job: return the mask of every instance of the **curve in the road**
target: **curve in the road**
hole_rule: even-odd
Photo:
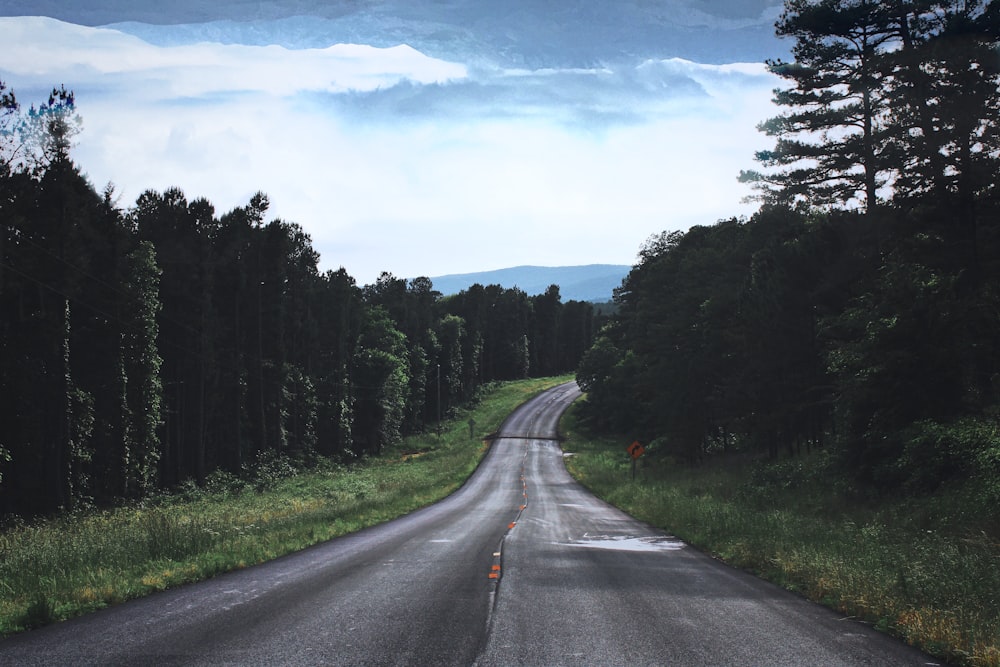
[[[459,491],[443,501],[395,521],[334,540],[272,562],[138,600],[0,642],[0,665],[278,665],[808,665],[918,665],[932,663],[926,656],[872,630],[753,577],[727,567],[595,498],[567,475],[558,441],[558,418],[580,392],[572,382],[533,398],[506,419],[482,464]]]

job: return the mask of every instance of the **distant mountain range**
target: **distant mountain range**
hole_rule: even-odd
[[[531,295],[543,294],[552,284],[559,285],[561,298],[564,303],[571,300],[601,303],[612,300],[613,290],[620,286],[632,267],[625,265],[594,264],[590,265],[563,267],[520,266],[490,271],[462,274],[454,274],[430,278],[435,289],[445,295],[456,294],[475,284],[486,285],[499,285],[507,289],[516,287]]]

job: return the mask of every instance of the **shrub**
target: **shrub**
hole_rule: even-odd
[[[928,420],[913,423],[903,434],[903,452],[895,464],[906,490],[912,493],[930,493],[936,491],[942,484],[956,479],[979,475],[986,480],[995,480],[1000,468],[1000,437],[996,425],[977,417],[968,417],[947,424]]]

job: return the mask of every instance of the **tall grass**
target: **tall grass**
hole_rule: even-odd
[[[570,435],[565,447],[576,455],[567,459],[572,474],[598,495],[636,517],[661,528],[726,561],[875,626],[955,664],[994,667],[1000,665],[1000,539],[995,531],[998,508],[981,506],[975,488],[955,488],[932,497],[871,501],[847,493],[832,475],[824,452],[774,464],[740,462],[696,468],[675,466],[653,455],[632,482],[625,448],[630,439],[600,439],[580,428],[571,412],[563,422],[563,432]]]
[[[98,512],[80,512],[29,525],[12,526],[0,532],[0,635],[18,632],[183,583],[200,580],[222,572],[255,564],[404,514],[445,497],[459,487],[475,469],[486,450],[485,435],[494,431],[514,408],[538,392],[568,378],[508,382],[493,389],[471,410],[460,411],[442,426],[441,435],[427,434],[408,438],[379,457],[348,467],[327,464],[297,475],[285,461],[270,461],[262,467],[268,474],[244,481],[231,475],[215,474],[202,490],[189,483],[179,491],[143,505]],[[475,437],[470,437],[468,419],[476,420]]]

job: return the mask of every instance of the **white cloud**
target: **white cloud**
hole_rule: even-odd
[[[161,85],[146,90],[160,98],[193,97],[250,91],[286,96],[302,91],[342,92],[375,90],[409,80],[424,84],[466,77],[465,66],[429,58],[405,45],[382,49],[364,45],[340,44],[323,49],[290,50],[279,46],[249,46],[206,43],[167,47],[157,47],[115,30],[77,26],[41,17],[0,18],[0,29],[7,36],[2,68],[16,75],[68,71],[85,78],[138,76]]]
[[[346,45],[305,50],[211,44],[159,48],[115,31],[77,27],[46,19],[0,19],[7,45],[0,55],[0,75],[26,104],[60,82],[75,90],[85,126],[75,157],[97,186],[113,180],[127,204],[144,190],[180,186],[190,198],[207,197],[222,212],[243,203],[259,189],[270,195],[272,215],[301,224],[312,236],[325,268],[343,266],[363,284],[385,270],[406,277],[460,273],[525,264],[631,263],[641,242],[651,234],[749,212],[735,176],[767,142],[753,127],[773,112],[769,100],[775,81],[759,63],[710,66],[679,60],[658,60],[580,70],[509,71],[468,67],[430,58],[405,46],[388,49]]]

